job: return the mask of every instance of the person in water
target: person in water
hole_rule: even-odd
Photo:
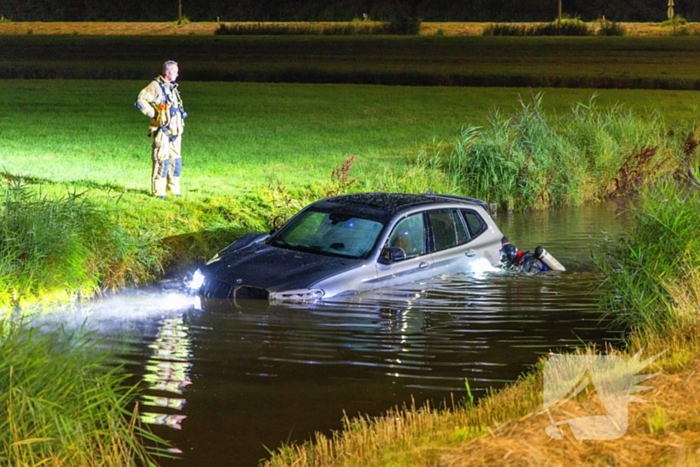
[[[528,274],[532,274],[548,270],[548,266],[535,256],[535,255],[528,251],[522,251],[510,243],[508,239],[504,236],[501,241],[502,247],[500,251],[500,259],[502,266],[506,269],[517,270]]]

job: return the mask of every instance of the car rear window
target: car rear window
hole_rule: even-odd
[[[474,211],[465,209],[461,210],[461,211],[467,225],[467,227],[472,238],[476,237],[482,233],[487,229],[487,225],[480,215]]]

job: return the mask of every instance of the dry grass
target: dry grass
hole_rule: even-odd
[[[178,25],[174,23],[158,22],[1,22],[0,27],[0,35],[23,35],[27,34],[44,35],[62,34],[67,35],[75,34],[82,35],[213,35],[220,23],[214,22],[192,22],[188,24]],[[420,35],[471,36],[482,35],[484,28],[494,23],[444,22],[423,22],[420,31]],[[660,23],[620,23],[630,36],[660,36],[672,34],[673,29],[669,27],[662,27]],[[689,23],[687,29],[690,34],[700,31],[700,25]],[[341,23],[320,23],[310,22],[301,24],[306,26],[336,24]],[[278,25],[294,25],[300,23],[274,23]],[[226,25],[247,24],[241,23],[227,22]],[[525,25],[532,25],[544,23],[521,23]]]
[[[692,364],[681,372],[673,374],[663,373],[644,383],[652,389],[639,394],[647,403],[631,403],[629,407],[629,425],[625,435],[619,439],[606,441],[576,440],[569,430],[563,429],[564,440],[550,439],[544,430],[550,423],[547,415],[534,413],[524,419],[501,426],[489,435],[467,443],[450,453],[443,455],[437,465],[441,467],[518,466],[625,465],[696,465],[700,459],[700,399],[694,396],[700,391],[700,360],[696,357]],[[558,410],[557,419],[570,418],[605,413],[597,398],[590,394],[582,401],[568,402],[563,410]]]
[[[179,25],[173,23],[157,22],[2,22],[0,26],[0,35],[24,35],[30,33],[36,35],[69,35],[73,34],[84,35],[213,35],[219,25],[215,22],[202,22]]]

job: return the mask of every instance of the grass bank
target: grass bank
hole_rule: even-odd
[[[544,87],[680,89],[691,90],[700,89],[700,65],[694,57],[700,41],[700,36],[630,37],[588,37],[376,36],[207,36],[201,35],[159,36],[0,35],[0,79],[150,79],[163,63],[163,50],[169,51],[168,57],[181,63],[181,81],[222,81],[373,84],[420,86]]]
[[[700,275],[697,267],[698,253],[693,226],[700,220],[700,192],[674,183],[666,183],[646,190],[632,211],[637,223],[624,237],[603,248],[604,254],[598,260],[614,283],[608,302],[614,305],[609,310],[634,329],[624,351],[590,348],[581,350],[579,355],[606,355],[619,357],[624,361],[641,360],[662,354],[639,373],[662,373],[642,382],[649,389],[636,395],[649,402],[645,404],[629,403],[628,427],[621,438],[607,441],[576,440],[570,430],[562,429],[563,440],[553,440],[544,432],[552,421],[543,411],[544,359],[528,374],[515,383],[474,403],[465,396],[455,408],[413,407],[398,408],[379,418],[346,418],[344,431],[328,436],[318,433],[314,440],[301,445],[280,447],[263,465],[267,467],[290,466],[395,466],[399,467],[516,465],[522,466],[560,465],[693,465],[699,461],[700,431],[699,407],[695,393],[700,387],[697,372],[700,368]],[[590,387],[555,411],[556,420],[608,413],[595,391]],[[653,289],[658,295],[646,294]]]
[[[693,93],[625,91],[599,95],[596,100],[602,111],[577,111],[586,118],[571,118],[573,108],[590,100],[591,90],[548,90],[535,105],[526,89],[393,88],[372,86],[248,84],[182,82],[181,87],[190,117],[184,141],[184,198],[162,202],[149,196],[149,145],[142,116],[133,107],[133,99],[144,82],[119,81],[0,81],[0,101],[7,110],[0,117],[0,165],[3,179],[4,217],[24,216],[23,222],[4,223],[6,237],[24,239],[3,256],[3,307],[37,298],[90,296],[104,289],[148,282],[168,271],[183,272],[247,230],[263,231],[309,202],[336,192],[377,190],[421,192],[430,189],[481,196],[490,201],[507,201],[513,209],[578,202],[609,196],[609,185],[622,176],[642,174],[626,162],[629,157],[654,147],[670,172],[682,167],[686,142],[693,127],[697,97]],[[46,220],[39,214],[52,215],[58,208],[71,223],[64,250],[53,252],[53,218]],[[57,257],[81,259],[65,265],[65,274],[45,275]],[[492,168],[513,166],[513,184],[493,177]],[[484,127],[479,140],[465,141],[458,128]],[[21,186],[27,203],[15,204],[12,187]],[[654,106],[667,117],[661,121],[645,110]],[[549,149],[525,158],[533,144]],[[576,147],[600,147],[600,151],[578,154]],[[552,183],[552,173],[570,176],[562,182]],[[505,144],[514,151],[487,150]],[[609,110],[628,107],[631,114]],[[574,138],[579,146],[561,145]],[[474,180],[490,180],[479,186]]]

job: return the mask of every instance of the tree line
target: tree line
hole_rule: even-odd
[[[120,0],[109,2],[101,0],[0,0],[0,16],[7,20],[18,21],[173,21],[178,19],[179,8],[190,21],[348,21],[366,18],[388,22],[398,15],[414,17],[424,21],[465,21],[488,22],[532,21],[551,21],[557,18],[559,2],[565,15],[589,21],[604,17],[612,21],[659,22],[667,19],[667,0],[335,0],[230,0]],[[674,12],[691,21],[700,21],[700,0],[675,0]]]

